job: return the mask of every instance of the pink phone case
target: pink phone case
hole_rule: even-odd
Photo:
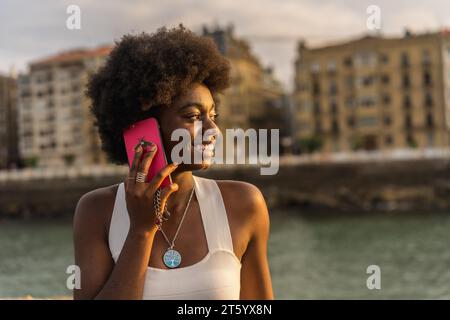
[[[150,182],[155,175],[163,168],[167,165],[167,160],[165,154],[158,123],[155,118],[149,118],[142,120],[135,123],[128,128],[124,130],[123,135],[130,169],[131,167],[135,152],[134,149],[137,143],[142,140],[155,143],[157,147],[157,151],[152,161],[146,178],[146,182]],[[172,182],[170,175],[165,178],[160,187],[163,188],[171,184]],[[145,147],[142,157],[146,154]]]

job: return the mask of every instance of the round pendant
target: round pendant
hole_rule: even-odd
[[[173,249],[170,249],[166,251],[163,257],[164,264],[169,268],[175,268],[179,266],[181,262],[181,256],[179,252]]]

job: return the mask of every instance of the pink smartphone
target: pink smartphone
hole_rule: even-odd
[[[146,178],[146,182],[150,182],[157,173],[167,165],[167,161],[160,132],[159,124],[155,118],[148,118],[143,120],[142,120],[135,123],[123,131],[123,136],[126,148],[129,166],[130,169],[131,167],[135,152],[134,148],[139,141],[150,142],[156,143],[157,151],[152,161]],[[163,188],[171,184],[172,182],[170,175],[165,178],[160,187]],[[147,152],[145,147],[141,159]]]

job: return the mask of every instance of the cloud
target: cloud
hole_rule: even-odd
[[[7,70],[13,64],[23,71],[28,61],[65,49],[82,46],[94,46],[114,41],[126,32],[154,31],[162,25],[173,26],[181,22],[195,31],[200,29],[201,25],[216,23],[223,25],[230,23],[234,23],[236,34],[249,40],[253,50],[264,63],[275,66],[275,72],[285,85],[291,87],[292,81],[296,42],[300,38],[305,38],[310,45],[318,45],[331,40],[338,40],[366,32],[366,7],[372,4],[379,5],[382,11],[383,33],[402,32],[405,25],[417,31],[439,27],[442,23],[450,21],[448,15],[450,4],[443,0],[429,0],[425,6],[418,1],[358,0],[343,0],[338,2],[331,0],[216,0],[212,1],[190,0],[148,1],[141,0],[129,1],[110,0],[110,1],[69,0],[55,1],[47,0],[35,1],[13,0],[1,0],[0,5],[0,70]],[[72,31],[65,28],[66,9],[69,4],[79,5],[81,9],[82,29]]]

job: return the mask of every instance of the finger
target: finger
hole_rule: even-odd
[[[174,183],[168,186],[167,186],[161,190],[161,208],[164,208],[167,201],[171,194],[179,190],[178,184]]]
[[[161,184],[167,176],[171,173],[178,167],[178,163],[174,162],[174,163],[168,165],[159,171],[153,178],[150,182],[148,189],[153,193],[159,188]]]
[[[141,172],[145,174],[148,174],[148,171],[153,159],[155,154],[156,154],[157,147],[154,143],[150,143],[149,150],[147,153],[145,153],[143,157],[141,162],[139,164],[139,168],[138,172]]]
[[[140,142],[135,146],[135,152],[131,167],[127,178],[131,183],[127,184],[132,187],[135,183],[136,175],[140,160],[143,150],[141,145]]]

